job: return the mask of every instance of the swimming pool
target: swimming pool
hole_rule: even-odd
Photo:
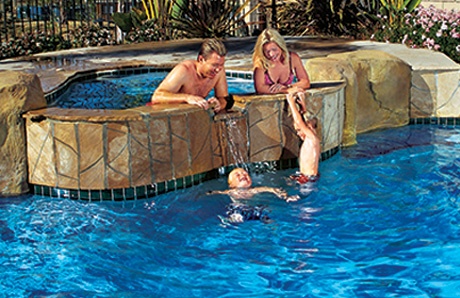
[[[412,125],[407,127],[359,135],[359,146],[346,149],[320,164],[321,178],[316,184],[300,187],[285,179],[293,170],[253,174],[254,184],[280,186],[292,194],[301,194],[301,201],[287,203],[268,195],[259,195],[246,204],[266,206],[271,219],[269,223],[250,221],[239,224],[230,224],[220,221],[230,201],[226,196],[205,195],[206,191],[226,188],[225,177],[147,200],[93,203],[35,196],[0,200],[2,279],[0,283],[0,293],[14,297],[28,297],[61,295],[67,297],[297,297],[456,297],[460,291],[459,191],[460,147],[460,128]]]
[[[67,90],[51,102],[50,106],[63,108],[100,109],[124,109],[142,106],[149,102],[154,91],[168,73],[167,71],[155,71],[147,73],[122,75],[114,73],[99,76],[94,78],[73,82],[68,86]],[[253,81],[232,77],[227,77],[229,93],[236,94],[247,94],[254,93]],[[214,93],[213,89],[208,97],[212,97]]]

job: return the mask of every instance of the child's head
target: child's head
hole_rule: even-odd
[[[242,168],[234,168],[230,173],[228,177],[228,183],[230,188],[247,188],[251,187],[252,183],[250,176],[247,171]]]

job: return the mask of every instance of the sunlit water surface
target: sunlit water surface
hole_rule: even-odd
[[[155,90],[168,73],[166,72],[150,72],[152,73],[141,74],[123,75],[119,76],[113,75],[100,76],[100,77],[70,84],[67,90],[49,105],[62,108],[97,109],[124,109],[142,106],[149,102]],[[253,81],[229,77],[227,80],[229,93],[234,94],[243,94],[254,93]],[[212,90],[208,98],[214,96],[214,90]]]
[[[347,149],[320,165],[321,177],[315,184],[299,187],[287,179],[296,169],[275,172],[253,173],[255,185],[279,186],[302,197],[299,201],[287,203],[271,195],[259,195],[244,203],[252,206],[265,205],[271,220],[267,223],[253,220],[233,225],[223,220],[230,198],[222,195],[205,195],[209,190],[226,189],[225,177],[187,189],[145,200],[125,202],[86,202],[35,196],[0,200],[1,254],[0,296],[15,297],[294,297],[458,297],[460,293],[459,173],[460,163],[460,129],[411,126],[362,135],[357,146]]]

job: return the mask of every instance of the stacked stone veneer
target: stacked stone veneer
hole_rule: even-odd
[[[186,105],[160,105],[124,110],[68,110],[57,108],[43,109],[29,112],[26,116],[29,171],[29,183],[63,189],[104,190],[141,187],[189,177],[241,162],[275,161],[292,159],[298,156],[300,141],[293,128],[291,118],[282,95],[275,96],[239,96],[233,112],[215,116],[212,112]],[[336,148],[341,144],[344,103],[343,82],[307,92],[309,115],[318,118],[322,128],[320,132],[324,150]],[[328,134],[321,134],[326,129]]]

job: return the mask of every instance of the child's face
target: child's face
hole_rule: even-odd
[[[230,188],[247,188],[251,187],[252,183],[252,181],[249,175],[245,170],[241,168],[237,168],[232,171],[229,175],[228,179],[228,183]]]

